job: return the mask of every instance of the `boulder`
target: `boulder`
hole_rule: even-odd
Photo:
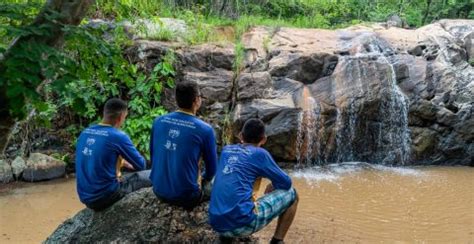
[[[132,39],[155,39],[177,40],[184,40],[184,39],[188,33],[188,29],[184,20],[169,18],[158,18],[153,20],[145,19],[136,19],[132,21],[127,20],[118,22],[100,19],[90,19],[86,25],[87,27],[104,30],[104,38],[108,40],[113,38],[113,31],[118,27],[123,27],[127,35]]]
[[[469,159],[474,157],[473,137],[474,125],[474,67],[468,62],[472,55],[472,38],[474,34],[474,20],[443,20],[415,29],[402,29],[403,23],[399,17],[391,16],[391,28],[377,24],[371,26],[359,25],[337,30],[255,27],[242,36],[244,54],[242,70],[234,70],[235,46],[209,44],[183,48],[175,48],[179,62],[177,82],[191,79],[198,83],[205,99],[199,115],[205,120],[213,123],[219,135],[226,136],[226,140],[218,139],[220,143],[238,142],[237,135],[243,124],[248,118],[261,118],[267,125],[268,140],[266,147],[277,160],[288,161],[302,161],[302,156],[311,158],[308,162],[328,163],[347,161],[361,161],[394,165],[431,163],[438,164],[470,164]],[[148,70],[156,63],[162,53],[157,46],[165,46],[157,42],[147,42],[145,49],[143,40],[136,44],[149,52],[140,52],[136,55]],[[165,93],[164,104],[170,110],[174,109],[174,96],[169,88]]]
[[[18,156],[12,161],[11,165],[13,174],[16,179],[20,179],[21,176],[23,172],[27,167],[25,160],[22,157]]]
[[[32,153],[28,159],[26,163],[26,167],[23,172],[22,179],[29,182],[47,180],[63,177],[65,174],[65,163],[62,161],[46,155],[39,153]]]
[[[208,203],[203,204],[190,211],[183,210],[182,208],[171,206],[158,200],[155,196],[151,188],[146,188],[130,194],[104,211],[100,212],[95,212],[89,209],[85,209],[81,211],[72,218],[67,220],[62,224],[48,237],[44,243],[95,243],[99,242],[106,243],[218,243],[218,237],[208,224]],[[247,238],[239,241],[252,243],[256,243],[258,239],[252,238]]]
[[[14,180],[13,177],[13,175],[11,167],[8,163],[7,160],[4,160],[0,159],[0,183],[8,183]]]
[[[228,45],[220,46],[208,44],[204,44],[202,45],[194,46],[187,48],[177,50],[181,55],[180,63],[182,64],[182,68],[186,71],[211,71],[217,68],[232,71],[235,57],[234,45]]]
[[[192,81],[196,83],[200,87],[200,91],[204,102],[204,106],[213,104],[215,102],[225,102],[231,100],[231,97],[233,74],[232,72],[224,69],[217,69],[207,72],[186,72],[182,80],[188,81]]]
[[[173,39],[178,36],[184,36],[187,32],[187,26],[184,20],[169,18],[159,18],[155,20],[143,19],[134,20],[133,22],[125,21],[121,23],[128,31],[135,34],[135,38],[146,39],[151,39],[158,38],[163,35],[163,32],[169,32],[169,33]]]
[[[392,27],[396,27],[401,28],[405,27],[406,23],[401,19],[401,17],[395,14],[393,14],[389,16],[386,21],[386,25],[388,28]]]
[[[240,100],[248,100],[268,97],[270,91],[272,87],[272,78],[268,72],[253,72],[251,73],[244,73],[240,74],[237,80],[237,98],[240,102]]]
[[[331,75],[337,65],[338,57],[327,53],[313,53],[307,54],[300,52],[295,52],[281,51],[280,53],[269,60],[269,71],[272,76],[281,77],[286,77],[295,80],[297,80],[305,84],[311,84],[323,77]]]

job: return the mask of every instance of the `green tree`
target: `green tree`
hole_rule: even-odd
[[[24,28],[23,30],[4,53],[0,63],[0,104],[3,104],[0,108],[0,153],[3,153],[9,140],[10,132],[14,124],[16,119],[24,117],[25,113],[24,105],[28,101],[39,101],[39,96],[36,89],[44,80],[41,61],[45,59],[54,48],[60,48],[64,40],[64,31],[63,27],[67,25],[77,25],[81,22],[93,0],[73,0],[69,1],[55,0],[48,0],[45,4],[41,11],[32,23]],[[33,45],[37,47],[33,49]],[[21,72],[16,74],[13,72]]]

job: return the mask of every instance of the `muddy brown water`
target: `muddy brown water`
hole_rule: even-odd
[[[460,167],[390,168],[386,167],[350,164],[323,168],[316,168],[291,172],[294,184],[300,195],[300,203],[295,221],[287,236],[287,243],[474,243],[474,168]],[[40,243],[62,222],[84,207],[77,199],[74,179],[64,179],[34,184],[28,183],[15,183],[0,187],[0,243]],[[263,237],[264,243],[271,238],[275,225],[275,221],[256,235]]]

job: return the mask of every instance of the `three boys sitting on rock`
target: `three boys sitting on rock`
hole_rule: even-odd
[[[81,201],[88,207],[97,211],[105,209],[128,194],[141,188],[153,186],[153,191],[160,200],[187,209],[191,209],[210,198],[209,217],[211,226],[223,239],[248,236],[258,231],[270,223],[274,218],[278,217],[277,227],[271,243],[282,243],[296,213],[298,199],[289,176],[279,168],[269,153],[261,147],[266,141],[264,122],[257,119],[250,119],[245,123],[241,132],[241,144],[229,145],[223,148],[219,162],[217,162],[217,147],[213,127],[195,116],[202,103],[198,87],[195,83],[183,82],[176,86],[176,99],[179,110],[157,118],[153,123],[150,146],[151,170],[145,170],[145,160],[133,145],[129,137],[119,129],[127,116],[127,105],[124,101],[114,98],[105,103],[102,123],[91,126],[83,131],[78,139],[76,153],[77,190]],[[253,198],[254,186],[260,184],[261,177],[271,180],[265,191],[265,195],[257,200]],[[120,166],[137,171],[124,176],[120,176]],[[201,157],[205,164],[204,171],[200,174],[200,161]],[[200,177],[202,184],[197,184]]]

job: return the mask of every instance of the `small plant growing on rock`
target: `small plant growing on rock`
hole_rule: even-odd
[[[233,70],[234,68],[235,75],[238,75],[242,69],[243,67],[245,56],[245,48],[243,44],[239,41],[235,46],[235,57],[233,65]]]

